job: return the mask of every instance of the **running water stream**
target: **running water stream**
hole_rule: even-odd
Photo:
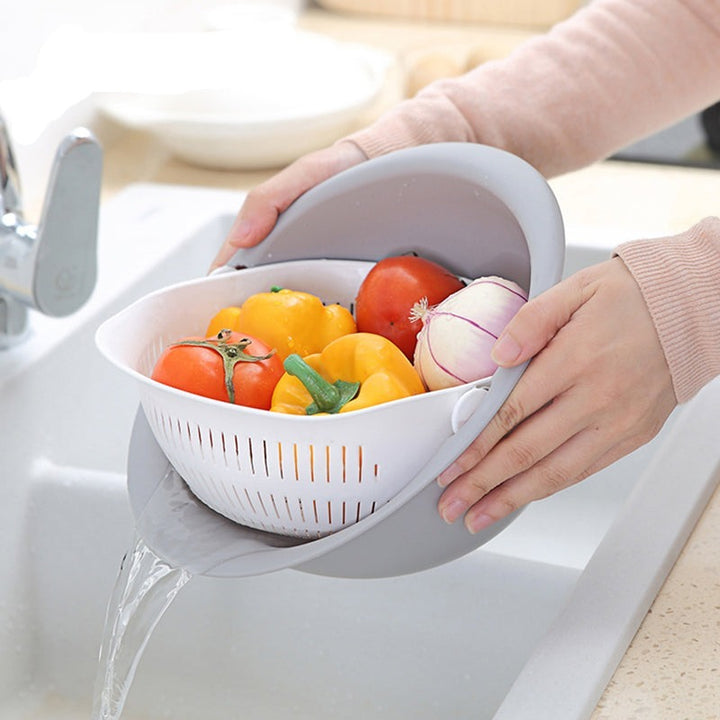
[[[230,560],[238,563],[247,557],[246,573],[254,568],[253,559],[262,558],[260,569],[266,572],[269,550],[281,550],[305,542],[296,538],[274,536],[241,526],[215,514],[196,500],[185,483],[162,455],[160,463],[165,470],[147,463],[147,454],[140,453],[144,460],[135,471],[135,478],[159,478],[149,494],[143,495],[143,510],[136,519],[136,540],[123,559],[113,592],[109,600],[94,691],[93,707],[91,720],[119,720],[141,656],[157,624],[178,593],[193,575],[201,575]],[[161,542],[172,554],[170,562],[162,559],[147,546],[141,537],[157,536],[157,526],[162,527]]]
[[[192,576],[185,570],[173,567],[155,555],[138,537],[132,548],[123,559],[115,586],[109,602],[95,685],[92,720],[119,720],[137,667],[145,647],[156,625],[177,594]]]

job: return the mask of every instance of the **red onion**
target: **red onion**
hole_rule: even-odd
[[[414,356],[414,365],[429,391],[455,386],[485,378],[493,374],[498,366],[491,360],[490,352],[498,336],[509,321],[527,300],[526,292],[514,282],[499,277],[491,276],[476,279],[466,287],[456,292],[434,307],[428,308],[426,302],[417,304],[413,310],[412,318],[422,318],[423,326],[418,335],[418,340]]]

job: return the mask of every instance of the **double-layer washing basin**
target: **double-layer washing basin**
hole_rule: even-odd
[[[423,572],[380,579],[342,579],[289,570],[236,579],[195,576],[178,596],[149,640],[126,705],[126,720],[211,720],[230,717],[258,720],[346,718],[516,720],[581,720],[588,717],[717,483],[718,449],[715,432],[720,386],[716,381],[675,413],[653,442],[583,483],[530,506],[490,542],[458,559]],[[101,210],[98,288],[86,307],[68,319],[56,320],[33,316],[33,333],[25,345],[0,353],[0,434],[2,441],[0,492],[0,716],[4,720],[78,720],[89,717],[97,659],[106,607],[122,556],[131,545],[134,529],[126,491],[126,466],[131,429],[139,404],[134,386],[96,351],[93,338],[99,323],[147,291],[204,274],[242,199],[237,193],[148,185],[131,187]],[[606,258],[608,248],[574,245],[570,227],[567,263],[572,269]]]

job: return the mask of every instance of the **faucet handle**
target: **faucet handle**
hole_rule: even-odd
[[[81,128],[64,138],[57,151],[34,244],[34,269],[32,281],[32,304],[43,313],[53,316],[64,316],[80,308],[90,296],[95,286],[97,271],[97,237],[102,167],[102,151],[97,141],[88,130]]]

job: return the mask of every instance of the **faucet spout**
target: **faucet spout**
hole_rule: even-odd
[[[0,117],[0,257],[0,347],[14,344],[22,338],[27,327],[27,307],[51,316],[65,316],[79,309],[89,298],[95,286],[97,261],[97,235],[102,167],[102,151],[97,141],[87,129],[78,129],[63,139],[56,153],[39,225],[29,225],[23,218],[19,179],[6,126]]]

